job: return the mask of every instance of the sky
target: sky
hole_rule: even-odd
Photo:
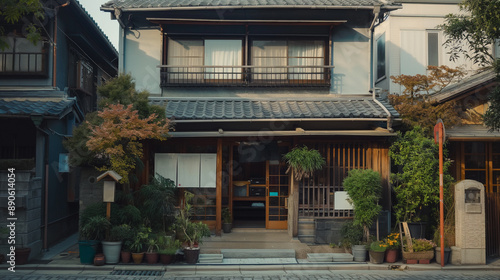
[[[111,20],[109,12],[105,12],[100,10],[100,6],[110,0],[78,0],[85,9],[92,17],[107,36],[118,52],[119,30],[119,25],[117,20]]]

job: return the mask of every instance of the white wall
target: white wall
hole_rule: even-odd
[[[368,94],[370,89],[370,34],[368,29],[354,29],[340,26],[334,30],[332,37],[333,45],[333,71],[334,79],[332,89],[332,93],[343,94]]]
[[[120,53],[124,54],[124,59],[120,61],[120,66],[119,68],[122,73],[130,73],[135,81],[137,90],[147,90],[153,95],[161,93],[160,82],[160,70],[157,66],[161,64],[162,40],[161,32],[155,29],[153,30],[132,30],[128,32],[125,37],[124,44],[120,44]]]
[[[428,59],[428,52],[427,31],[438,31],[438,44],[440,47],[439,58],[439,65],[446,65],[452,67],[462,66],[472,74],[478,67],[472,64],[472,62],[462,57],[456,61],[450,61],[448,51],[442,44],[446,40],[443,32],[438,29],[438,25],[443,24],[445,15],[452,13],[460,13],[458,5],[454,4],[408,4],[404,3],[402,9],[392,12],[388,20],[376,29],[376,36],[386,31],[386,55],[388,74],[385,79],[376,83],[376,87],[387,89],[391,93],[400,93],[403,89],[398,85],[390,82],[390,76],[396,76],[402,74],[410,75],[421,74],[426,74],[427,63]]]

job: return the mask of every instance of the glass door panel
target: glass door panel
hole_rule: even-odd
[[[286,168],[282,168],[286,163],[275,161],[267,161],[267,165],[268,175],[267,173],[268,182],[266,196],[266,229],[287,229],[288,209],[287,201],[289,192],[288,175],[285,174]]]

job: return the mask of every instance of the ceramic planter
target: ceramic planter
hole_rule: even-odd
[[[148,253],[145,253],[146,262],[149,264],[154,264],[158,263],[159,254],[156,252],[151,253],[147,252]]]
[[[447,264],[449,260],[451,252],[451,248],[447,247],[445,247],[444,250],[444,264]],[[438,247],[435,247],[435,258],[437,263],[440,264],[441,264],[441,249],[438,245]]]
[[[175,255],[169,254],[160,254],[160,261],[161,263],[167,265],[165,264],[170,264],[174,261]]]
[[[365,245],[353,245],[352,248],[352,252],[354,259],[354,261],[359,262],[365,262],[366,260],[366,254],[367,250]]]
[[[386,251],[380,252],[370,250],[369,252],[370,262],[376,264],[381,264],[384,262],[385,252]]]
[[[193,248],[195,249],[184,249],[184,259],[186,263],[191,264],[196,264],[198,260],[200,251],[198,248]]]
[[[121,261],[124,263],[129,263],[131,258],[131,253],[126,251],[121,251]]]
[[[109,241],[102,241],[102,245],[103,253],[106,257],[106,264],[115,264],[119,262],[120,255],[121,249],[122,241],[115,242]]]
[[[232,229],[232,224],[230,223],[223,223],[222,226],[223,232],[226,233],[230,233]]]
[[[142,263],[143,258],[144,256],[144,252],[140,252],[142,253],[132,253],[132,257],[135,264],[139,264]]]

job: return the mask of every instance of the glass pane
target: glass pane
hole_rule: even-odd
[[[496,155],[494,154],[492,157],[492,162],[493,168],[500,168],[500,154]]]
[[[484,154],[485,152],[485,146],[483,142],[465,142],[464,149],[466,154],[467,153],[479,153]]]
[[[280,216],[269,216],[269,220],[272,221],[278,221]]]
[[[496,142],[494,142],[493,144],[492,142],[492,147],[493,153],[500,153],[500,143]]]
[[[288,176],[280,176],[280,184],[283,185],[288,185]]]
[[[269,189],[270,194],[272,192],[279,192],[279,187],[277,186],[270,186]]]
[[[216,208],[212,207],[207,207],[206,210],[206,214],[209,215],[216,215]]]
[[[465,179],[470,179],[475,180],[484,184],[486,183],[486,172],[484,171],[466,171],[465,174]]]
[[[500,171],[493,171],[493,184],[498,185],[500,186]]]
[[[279,206],[279,198],[277,197],[270,197],[269,200],[269,204],[270,208],[272,206]]]
[[[280,221],[287,221],[287,215],[282,215],[284,216],[280,216]]]
[[[276,207],[269,207],[269,215],[279,215],[280,209]]]
[[[238,66],[242,65],[242,40],[205,40],[205,52],[204,50],[205,57],[204,66]],[[213,68],[206,68],[206,73],[215,73],[213,74],[206,74],[205,79],[241,79],[241,68],[231,67],[224,68],[215,67]]]
[[[279,184],[279,177],[277,176],[270,176],[269,181],[270,184]]]
[[[280,197],[280,206],[284,206],[285,204],[285,199],[287,198],[283,197]]]
[[[468,169],[484,169],[485,167],[485,155],[476,155],[472,154],[474,155],[465,155],[465,168]]]
[[[280,215],[288,215],[288,209],[286,209],[283,207],[281,208],[280,209]]]
[[[438,33],[432,32],[428,34],[428,65],[433,66],[438,66],[439,64],[439,58],[438,54],[439,52]]]
[[[288,196],[288,186],[281,186],[280,189],[280,195],[283,196]]]

